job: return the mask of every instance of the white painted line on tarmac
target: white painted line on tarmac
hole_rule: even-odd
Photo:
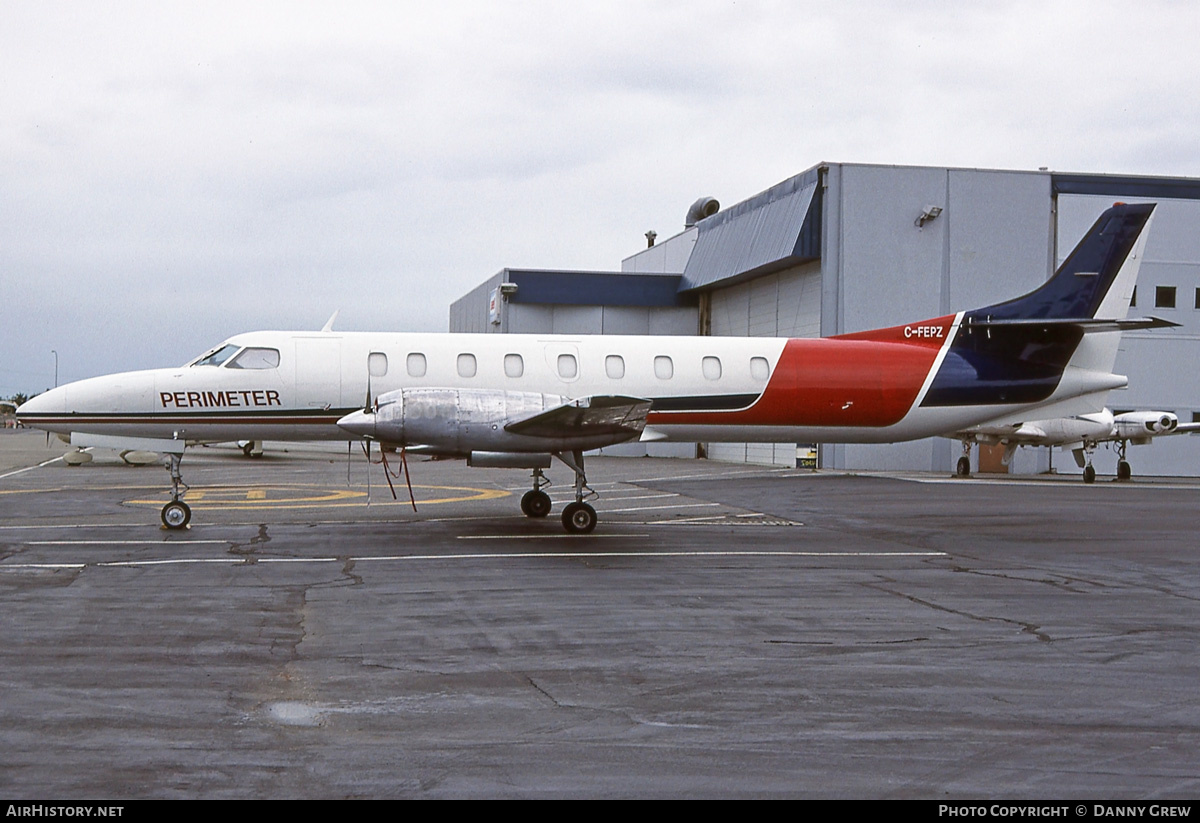
[[[227,545],[236,541],[212,539],[195,539],[191,540],[177,539],[160,539],[154,540],[60,540],[38,541],[26,541],[25,545],[34,546],[107,545],[173,545],[196,544],[222,544]]]
[[[77,523],[57,524],[49,523],[37,525],[6,525],[0,526],[0,531],[9,530],[48,530],[94,528],[118,528],[129,529],[143,527],[149,525],[145,520],[127,523]]]
[[[4,479],[10,477],[39,468],[47,466],[51,464],[62,460],[64,456],[60,456],[48,460],[33,466],[31,466],[9,472],[4,474],[0,474],[0,479]]]
[[[673,493],[663,493],[661,494],[652,494],[634,495],[622,497],[611,497],[606,495],[601,498],[604,503],[640,500],[644,500],[681,497],[681,495]],[[574,502],[574,494],[568,490],[561,492],[549,496],[557,502],[568,501]]]
[[[597,551],[482,553],[435,555],[398,555],[374,557],[326,557],[304,558],[253,557],[225,558],[187,558],[98,562],[73,564],[51,563],[0,564],[0,571],[77,569],[113,567],[141,567],[225,564],[229,565],[258,566],[276,564],[311,564],[387,562],[540,559],[546,558],[569,559],[637,558],[720,558],[743,557],[782,558],[881,558],[946,557],[948,553],[936,551],[880,551],[840,552],[802,551],[720,551],[681,550],[677,551],[625,551],[611,552]],[[590,537],[562,535],[565,539],[586,540]],[[489,539],[484,536],[463,539]],[[616,535],[591,536],[591,537],[612,537]]]
[[[579,539],[584,536],[568,534],[564,532],[556,534],[520,535],[516,534],[500,535],[460,535],[455,538],[461,540],[517,540],[521,541],[539,539]],[[586,535],[587,539],[647,538],[650,534],[621,533],[623,534],[594,534]]]
[[[651,506],[634,507],[613,509],[603,509],[602,514],[635,512],[656,510],[675,509],[684,509],[721,506],[724,504],[718,503],[692,503],[686,504]]]

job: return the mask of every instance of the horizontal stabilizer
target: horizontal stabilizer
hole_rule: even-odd
[[[507,423],[503,428],[510,433],[534,437],[561,438],[585,436],[610,435],[627,439],[639,436],[645,427],[646,417],[651,407],[651,401],[646,399],[613,395],[598,395],[574,400],[522,419]]]
[[[1033,318],[1019,318],[991,319],[984,317],[968,317],[963,320],[962,326],[972,328],[1022,327],[1037,328],[1059,328],[1076,327],[1084,332],[1121,331],[1177,327],[1178,323],[1155,317],[1124,319],[1070,318],[1061,319]]]

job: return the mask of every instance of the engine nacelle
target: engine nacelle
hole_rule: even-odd
[[[626,441],[639,435],[649,401],[619,402],[592,406],[590,401],[569,401],[563,396],[526,392],[441,388],[415,388],[389,392],[379,397],[374,408],[354,412],[337,421],[340,427],[356,435],[402,446],[420,446],[437,453],[459,455],[490,453],[552,453],[592,449]],[[616,420],[606,419],[607,411],[616,410]],[[633,413],[632,423],[622,418]]]
[[[530,449],[521,448],[519,442],[532,439],[512,435],[503,429],[508,421],[526,417],[560,405],[566,400],[562,396],[528,392],[441,388],[411,388],[382,394],[376,402],[374,435],[378,440],[405,445],[421,445],[447,453],[466,455],[473,451],[511,452],[529,450],[551,450],[546,446]]]
[[[1136,411],[1119,414],[1115,416],[1114,423],[1117,436],[1121,439],[1130,440],[1140,440],[1144,441],[1156,435],[1167,434],[1175,430],[1178,425],[1178,417],[1174,413],[1157,411]]]

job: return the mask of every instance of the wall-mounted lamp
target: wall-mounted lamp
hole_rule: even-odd
[[[937,218],[942,212],[942,208],[934,205],[928,205],[916,219],[914,225],[919,228],[923,228],[925,224]]]

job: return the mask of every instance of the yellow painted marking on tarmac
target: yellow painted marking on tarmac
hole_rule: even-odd
[[[182,498],[194,510],[255,510],[361,507],[368,505],[368,492],[360,489],[332,489],[294,484],[247,486],[192,487]],[[427,499],[417,496],[417,505],[425,505],[488,500],[511,496],[511,492],[505,490],[450,486],[426,486],[414,485],[413,490],[418,494],[431,491],[449,493]],[[370,502],[372,506],[409,506],[409,501],[402,495],[396,500],[382,498],[379,490],[374,490]],[[128,505],[162,506],[168,499],[165,491],[160,497],[130,499],[123,502]]]

